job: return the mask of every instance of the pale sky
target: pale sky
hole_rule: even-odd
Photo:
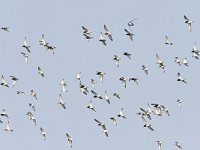
[[[194,0],[187,1],[157,0],[130,0],[122,1],[106,0],[98,1],[86,0],[82,1],[46,0],[41,1],[37,0],[28,2],[24,0],[8,1],[1,1],[0,10],[0,27],[10,27],[9,32],[0,30],[0,47],[1,51],[0,72],[8,83],[12,85],[10,74],[20,79],[13,88],[0,87],[0,112],[4,107],[9,117],[10,125],[14,133],[4,131],[8,119],[1,117],[3,122],[0,126],[0,147],[5,150],[18,149],[24,150],[47,149],[53,150],[58,149],[70,149],[65,133],[69,133],[73,139],[73,150],[125,149],[154,150],[158,149],[155,140],[164,141],[162,149],[176,149],[174,142],[179,141],[184,149],[199,149],[199,129],[200,123],[197,119],[199,106],[198,86],[200,73],[199,68],[199,60],[192,57],[191,51],[194,43],[200,48],[199,32],[200,21],[198,16],[199,2]],[[147,109],[147,103],[161,103],[169,109],[170,116],[165,115],[161,117],[153,115],[150,123],[155,130],[154,132],[144,127],[141,118],[136,114],[140,107]],[[95,91],[104,96],[105,89],[111,99],[110,106],[105,101],[93,98],[91,92],[87,96],[80,92],[79,83],[75,78],[79,71],[82,76],[81,82],[88,86],[89,92],[92,88],[91,77],[97,81]],[[62,93],[67,109],[63,109],[57,104],[61,88],[59,84],[64,77],[69,92]],[[113,43],[107,38],[107,47],[98,40],[105,24],[112,33]],[[39,43],[42,33],[49,43],[56,47],[54,55],[46,51]],[[27,51],[22,47],[25,35],[30,46],[29,62],[26,64],[21,53]],[[128,29],[127,22],[135,18],[139,19],[134,21],[135,26],[131,28],[134,34],[133,43],[126,34],[124,28]],[[119,80],[120,76],[138,78],[139,85],[129,81],[125,89]],[[109,118],[118,114],[122,107],[127,119],[119,118],[116,127]],[[89,42],[84,38],[81,26],[85,26],[92,31],[93,38]],[[166,65],[166,74],[161,70],[155,62],[157,52]],[[178,66],[174,61],[175,55],[182,59],[186,57],[189,62],[189,66]],[[94,120],[95,118],[103,122],[108,129],[108,139]],[[25,116],[28,111],[32,111],[37,120],[36,126]],[[189,32],[187,24],[185,24],[184,15],[193,21],[192,32]],[[102,71],[106,73],[103,85],[95,71]],[[176,81],[178,71],[187,80],[187,84]],[[119,68],[114,64],[113,55],[118,55],[121,59]],[[40,126],[47,132],[47,140],[43,141],[40,132]],[[86,108],[91,99],[97,112],[92,111]],[[44,71],[45,77],[43,78],[36,72],[39,65]],[[166,34],[174,45],[164,45]],[[29,92],[33,89],[37,93],[38,101],[32,97]],[[149,71],[148,77],[142,70],[142,65],[148,66]],[[133,55],[131,60],[122,55],[126,51]],[[177,99],[182,99],[184,103],[181,109],[177,105]],[[31,101],[37,109],[34,113],[28,105]],[[120,101],[111,95],[117,91],[121,97]],[[17,95],[16,90],[23,90],[26,95]]]

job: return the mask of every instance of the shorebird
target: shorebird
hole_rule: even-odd
[[[116,55],[114,55],[113,61],[114,59],[117,66],[118,68],[119,66],[119,62],[121,59]]]
[[[179,109],[180,108],[182,108],[182,103],[185,101],[178,99],[177,101]]]
[[[61,87],[61,92],[67,92],[67,88],[66,90],[67,85],[64,78],[63,78],[60,83]]]
[[[189,18],[188,20],[188,17],[184,15],[185,23],[188,24],[189,31],[191,32],[192,30],[192,26],[193,20],[192,22]]]
[[[126,29],[124,29],[126,33],[126,36],[127,34],[132,42],[133,40],[133,36],[134,34]]]
[[[108,137],[108,131],[105,125],[106,124],[101,123],[99,120],[95,119],[94,119],[96,123],[97,122],[99,127],[100,126],[101,126],[105,135]]]
[[[28,60],[29,54],[22,52],[21,53],[25,59],[25,62],[28,63]]]
[[[59,100],[58,104],[60,104],[64,110],[65,108],[66,110],[65,102],[64,102],[61,94],[59,94]]]
[[[27,104],[33,109],[34,112],[35,110],[35,105],[31,103]]]
[[[124,52],[123,55],[127,57],[131,60],[132,55],[130,55],[132,54],[128,52]]]
[[[42,37],[40,41],[39,39],[39,44],[45,47],[46,48],[49,43],[45,41],[44,36],[44,34],[42,34]]]
[[[97,81],[93,79],[91,79],[91,83],[94,90],[95,88],[95,84],[96,86]]]
[[[9,87],[9,83],[5,81],[3,74],[1,77],[1,85],[7,87]]]
[[[10,128],[9,121],[7,121],[7,124],[5,129],[4,130],[6,131],[13,132],[13,129]]]
[[[31,91],[31,96],[33,96],[37,101],[37,93],[32,90]]]
[[[37,123],[36,119],[33,115],[32,112],[27,112],[26,114],[31,121],[33,121],[34,125],[38,124]]]
[[[101,84],[102,82],[103,84],[104,76],[106,73],[99,71],[97,71],[96,74],[97,75],[99,76]]]
[[[122,107],[118,115],[117,116],[117,117],[121,117],[125,119],[126,119],[125,115],[123,113],[123,109]]]
[[[175,144],[178,148],[182,149],[182,147],[180,143],[176,141]]]
[[[31,50],[30,52],[30,47],[27,43],[27,38],[25,36],[24,40],[24,44],[21,46],[24,47],[30,54]]]
[[[168,36],[165,36],[165,44],[169,45],[173,45],[173,43],[169,40]]]
[[[88,105],[87,108],[92,110],[92,111],[96,112],[95,107],[92,102],[92,100],[90,100]]]
[[[109,105],[110,103],[110,98],[108,96],[107,91],[105,91],[104,98],[107,102]]]
[[[77,72],[76,78],[79,82],[80,81],[82,77],[81,76],[81,72],[79,72],[78,74]]]
[[[181,61],[176,55],[175,60],[175,61],[180,67],[181,65]]]
[[[9,117],[7,113],[6,114],[5,109],[2,109],[2,111],[0,115],[3,117],[7,117],[5,118],[9,119]]]
[[[127,23],[128,25],[130,30],[132,31],[131,27],[135,25],[134,24],[133,21],[138,19],[136,18],[131,20]]]
[[[110,40],[113,41],[112,34],[108,29],[106,25],[104,25],[104,27],[105,33],[103,34],[107,35]]]
[[[129,79],[129,83],[131,80],[134,81],[138,86],[138,78],[132,77],[130,78]]]
[[[38,74],[40,74],[43,78],[44,76],[44,72],[38,65]]]
[[[154,130],[150,124],[145,120],[144,116],[141,116],[143,123],[144,121],[144,126],[142,127],[147,127],[149,130],[154,131]]]
[[[183,58],[182,63],[183,65],[188,66],[189,66],[188,63],[187,58]]]
[[[158,150],[161,150],[162,144],[163,142],[158,140],[156,141],[154,142],[156,142],[158,146]]]
[[[50,45],[46,45],[46,51],[49,50],[53,51],[52,52],[52,54],[56,53],[54,51],[54,49],[57,47]]]
[[[117,126],[117,117],[112,117],[110,118],[113,122],[113,124]]]
[[[156,63],[160,66],[158,67],[162,68],[164,73],[165,73],[165,67],[164,63],[160,58],[158,54],[156,54]]]
[[[146,66],[142,65],[142,70],[144,70],[145,74],[148,75],[149,73],[148,68]]]
[[[80,87],[80,92],[84,93],[86,95],[89,93],[88,88],[87,86],[82,84],[80,80],[79,89]]]
[[[127,78],[123,77],[120,77],[119,79],[122,83],[122,84],[126,89],[126,84]]]
[[[25,92],[23,91],[17,91],[17,94],[25,94]]]
[[[182,82],[187,83],[185,79],[184,80],[179,72],[178,71],[177,76],[178,76],[177,81],[181,81]]]
[[[7,32],[9,32],[10,27],[1,27],[1,29]]]
[[[91,35],[92,32],[88,29],[86,27],[82,26],[83,31],[84,29],[83,34],[88,41],[89,43],[89,40],[93,38]]]
[[[67,140],[71,148],[72,148],[72,138],[67,132],[66,134]]]
[[[153,103],[150,105],[153,105],[155,109],[154,108],[153,112],[155,115],[162,116],[162,105],[160,104]]]
[[[44,141],[46,140],[46,134],[45,130],[41,127],[40,128],[40,133]]]
[[[91,90],[92,95],[93,93],[93,98],[97,98],[102,99],[104,98],[99,94],[93,90]]]
[[[192,57],[197,58],[195,59],[199,59],[199,52],[200,52],[196,47],[196,43],[195,43],[191,52],[192,52]]]
[[[113,93],[113,96],[118,97],[116,98],[120,99],[120,97],[119,93],[115,93],[117,92]]]
[[[103,36],[103,34],[104,33],[100,32],[100,37],[99,41],[101,41],[106,47],[106,40]]]
[[[10,76],[12,81],[13,81],[13,85],[12,83],[13,87],[14,87],[16,83],[19,79],[18,78],[14,76]]]

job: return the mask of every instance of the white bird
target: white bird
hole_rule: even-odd
[[[117,117],[121,117],[125,119],[126,119],[126,117],[123,113],[123,109],[122,107],[118,115],[117,116]]]
[[[195,43],[191,52],[192,52],[192,57],[197,58],[195,59],[199,59],[199,52],[200,52],[196,47],[196,43]]]
[[[92,95],[93,93],[93,98],[97,98],[102,99],[104,98],[99,94],[93,90],[91,90]]]
[[[97,75],[99,76],[101,84],[102,82],[103,84],[104,76],[106,73],[99,71],[97,71],[96,74]]]
[[[25,36],[24,40],[24,44],[21,46],[24,47],[30,54],[31,50],[30,52],[30,47],[27,43],[27,38]]]
[[[180,67],[181,65],[181,61],[176,55],[175,60],[175,61]]]
[[[79,82],[80,81],[82,77],[81,74],[81,72],[79,72],[78,74],[77,72],[76,78]]]
[[[52,54],[56,53],[54,51],[54,49],[57,47],[50,45],[46,45],[46,51],[49,50],[53,51],[52,52]]]
[[[17,94],[25,94],[25,92],[23,91],[17,91]]]
[[[21,52],[21,53],[25,59],[25,62],[28,63],[28,59],[29,55],[27,52],[27,54],[23,52]]]
[[[2,109],[2,111],[0,115],[3,117],[5,117],[9,119],[9,117],[7,113],[6,114],[5,109]]]
[[[40,128],[40,133],[44,141],[46,140],[46,134],[45,130],[41,127]]]
[[[92,110],[92,111],[96,112],[95,107],[92,102],[92,100],[90,100],[88,105],[87,108]]]
[[[158,146],[158,150],[159,150],[163,149],[160,147],[162,147],[162,143],[164,142],[158,140],[156,141],[154,142],[156,142]]]
[[[38,65],[38,74],[40,74],[43,78],[44,76],[44,72]]]
[[[185,23],[188,24],[189,31],[191,32],[192,30],[192,25],[193,21],[189,19],[187,19],[189,18],[184,15]]]
[[[117,66],[118,68],[119,66],[119,62],[121,59],[116,55],[114,55],[113,61],[114,59]]]
[[[6,131],[13,132],[13,129],[10,128],[9,121],[7,121],[7,124],[5,129],[4,130]]]
[[[5,81],[3,74],[1,77],[1,85],[7,87],[9,87],[9,83]]]
[[[113,122],[113,124],[117,126],[117,117],[112,117],[110,118]]]
[[[131,60],[132,55],[130,55],[132,54],[128,52],[124,52],[123,55],[126,56]]]
[[[39,39],[39,44],[45,47],[47,47],[48,43],[49,42],[46,42],[44,38],[44,34],[42,34],[42,37],[40,41]]]
[[[33,120],[34,125],[38,124],[37,123],[36,119],[33,115],[32,112],[27,112],[27,114],[26,114],[29,118],[32,122]]]
[[[87,86],[82,84],[80,80],[80,86],[79,84],[80,92],[81,92],[85,94],[86,95],[89,93],[88,88]]]
[[[119,93],[115,93],[117,92],[113,93],[113,96],[118,97],[116,98],[120,99],[120,97]]]
[[[14,87],[16,83],[19,79],[18,78],[14,76],[10,76],[12,81],[13,81],[13,85],[12,83],[13,87]]]
[[[129,83],[131,80],[134,81],[138,86],[138,78],[132,77],[133,78],[129,78]]]
[[[106,124],[101,123],[99,120],[95,119],[94,119],[96,123],[97,122],[99,127],[100,126],[101,126],[105,135],[108,137],[108,131],[105,125]]]
[[[145,74],[148,75],[149,73],[148,68],[146,66],[142,65],[142,70],[144,70]]]
[[[165,67],[164,63],[160,58],[158,54],[156,54],[156,63],[160,66],[158,67],[162,68],[164,73],[165,73]]]
[[[175,144],[178,148],[182,149],[182,147],[180,143],[176,141]]]
[[[103,36],[103,35],[102,31],[100,34],[100,38],[99,41],[101,41],[106,47],[106,40]]]
[[[179,109],[180,108],[182,108],[182,103],[185,101],[178,99],[177,101]]]
[[[119,79],[122,83],[122,84],[126,89],[126,84],[127,78],[123,77],[120,77]]]
[[[177,77],[178,75],[177,81],[181,81],[182,82],[187,83],[185,79],[184,80],[179,72],[178,71]]]
[[[96,86],[97,81],[93,79],[91,79],[91,83],[94,90],[95,88],[95,84]]]
[[[71,136],[67,133],[66,134],[67,140],[71,148],[72,148],[72,140],[73,140]]]
[[[9,32],[10,27],[1,27],[1,29],[7,32]]]
[[[169,40],[168,36],[165,36],[165,44],[169,45],[173,45],[173,43]]]
[[[31,91],[31,96],[33,96],[37,101],[37,93],[32,90]]]
[[[66,90],[67,85],[64,78],[63,78],[60,83],[61,87],[61,92],[67,92],[67,88]]]
[[[108,96],[107,91],[105,91],[104,98],[107,102],[109,105],[110,103],[110,98]]]
[[[132,42],[133,40],[133,36],[134,34],[126,29],[124,29],[126,33],[126,36],[127,34]]]
[[[130,30],[132,31],[131,27],[135,25],[134,24],[133,21],[138,19],[136,18],[131,20],[127,23],[128,25]]]
[[[64,110],[65,108],[66,110],[65,102],[64,102],[61,94],[59,94],[59,100],[58,104],[60,104]]]
[[[83,34],[88,41],[89,43],[89,40],[93,38],[91,35],[92,32],[88,29],[86,27],[82,26],[83,31],[84,29]]]
[[[149,130],[154,131],[154,130],[151,125],[152,124],[150,124],[145,120],[144,116],[141,116],[142,119],[144,123],[144,126],[142,127],[147,127]]]
[[[189,66],[188,63],[187,58],[183,58],[182,63],[183,65],[188,66]]]
[[[104,27],[105,33],[103,34],[107,35],[110,40],[113,41],[112,34],[108,29],[105,24]]]

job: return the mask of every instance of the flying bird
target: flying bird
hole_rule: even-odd
[[[103,84],[104,76],[106,73],[99,71],[97,71],[96,74],[97,75],[99,76],[101,84],[102,82]]]
[[[40,133],[44,141],[46,140],[46,134],[45,130],[41,127],[40,128]]]
[[[10,128],[9,121],[7,121],[7,124],[5,129],[4,130],[6,131],[13,132],[13,129]]]
[[[178,148],[182,149],[182,147],[180,143],[176,141],[175,144],[177,148],[178,146]]]
[[[65,108],[66,110],[65,102],[64,102],[61,94],[59,94],[59,100],[58,104],[60,104],[64,110]]]
[[[114,55],[113,61],[114,59],[117,66],[118,68],[119,66],[119,62],[121,59],[116,55]]]
[[[33,91],[35,90],[31,90],[31,96],[37,100],[37,93],[35,92]]]
[[[185,23],[188,24],[189,31],[191,32],[192,30],[192,25],[193,21],[188,18],[188,17],[184,15]]]
[[[150,124],[145,120],[144,116],[141,116],[142,119],[144,123],[144,126],[142,127],[147,127],[149,130],[154,131],[154,130],[151,125],[152,124]]]
[[[25,62],[28,63],[28,60],[29,54],[22,52],[21,53],[25,59]]]
[[[128,52],[124,52],[123,55],[126,56],[131,60],[132,55],[130,55],[132,54]]]
[[[105,91],[104,98],[107,102],[109,105],[110,103],[110,98],[108,96],[107,91]]]
[[[191,53],[192,51],[192,57],[197,58],[195,59],[199,59],[199,52],[200,52],[196,47],[196,42],[193,47]]]
[[[33,109],[34,112],[35,110],[35,105],[31,103],[27,104]]]
[[[120,99],[120,97],[119,93],[115,93],[117,92],[113,93],[113,96],[118,97],[116,98]]]
[[[117,116],[117,117],[121,117],[125,119],[126,119],[126,117],[123,113],[123,109],[122,107],[118,115]]]
[[[1,30],[3,30],[7,32],[9,32],[10,27],[1,27]]]
[[[13,87],[14,87],[16,83],[19,79],[18,78],[14,76],[10,76],[12,81],[13,81],[13,85],[12,83]]]
[[[158,150],[161,150],[162,144],[163,142],[158,140],[156,141],[154,142],[156,142],[158,146]]]
[[[6,114],[5,109],[2,109],[2,111],[0,115],[3,117],[7,117],[5,118],[9,119],[9,117],[7,113]]]
[[[95,119],[94,119],[96,123],[97,122],[99,127],[100,126],[101,126],[105,135],[108,137],[108,131],[105,125],[106,124],[101,123],[99,120]]]
[[[127,78],[123,77],[120,77],[119,79],[122,83],[122,84],[126,89],[126,84]]]
[[[113,122],[113,124],[117,126],[117,117],[112,117],[110,118]]]
[[[24,44],[21,46],[23,47],[30,53],[31,52],[30,49],[31,45],[30,47],[27,43],[27,38],[25,36],[24,40]]]
[[[92,100],[90,100],[88,105],[87,108],[92,110],[92,111],[96,112],[95,107],[92,102]]]
[[[67,140],[71,148],[72,148],[72,138],[67,132],[66,134]]]
[[[104,27],[105,33],[103,34],[107,35],[110,40],[113,41],[112,34],[108,29],[106,25],[104,25]]]
[[[134,81],[138,86],[138,78],[132,77],[130,78],[129,79],[129,83],[131,80]]]
[[[148,68],[146,66],[142,65],[142,69],[145,73],[147,76],[149,73]]]
[[[175,61],[180,67],[181,65],[181,61],[176,55],[175,60]]]
[[[182,63],[184,65],[188,67],[189,66],[188,63],[187,58],[183,58]]]
[[[60,83],[61,87],[61,92],[67,92],[66,86],[67,88],[67,83],[66,83],[64,78],[63,78]]]
[[[91,79],[91,83],[94,90],[95,88],[95,84],[96,86],[97,81],[93,79]]]
[[[132,31],[131,27],[135,26],[134,25],[134,22],[133,21],[138,19],[136,18],[134,19],[133,19],[129,21],[127,22],[129,23],[127,23],[130,30]]]
[[[126,29],[124,29],[126,33],[127,36],[129,36],[130,40],[133,41],[133,36],[134,34]]]
[[[182,103],[185,101],[178,99],[177,101],[179,109],[180,108],[182,108]]]
[[[158,67],[162,68],[162,69],[165,74],[165,67],[164,63],[160,58],[158,54],[156,54],[156,63],[160,66]]]
[[[173,44],[168,37],[169,36],[165,36],[165,44],[168,45],[173,45]]]
[[[100,38],[99,41],[101,41],[106,47],[106,40],[103,36],[103,35],[102,31],[100,34]]]
[[[44,76],[44,72],[38,65],[38,74],[42,76],[43,78]]]
[[[177,81],[180,81],[184,83],[187,83],[185,79],[184,80],[179,72],[178,71],[177,76],[178,76]]]
[[[5,81],[3,74],[1,77],[1,85],[7,87],[9,87],[9,83]]]

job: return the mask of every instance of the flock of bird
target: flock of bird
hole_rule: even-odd
[[[140,111],[136,113],[141,119],[144,125],[143,126],[151,131],[155,131],[154,127],[149,123],[152,119],[152,115],[161,116],[165,114],[170,117],[169,109],[165,106],[161,104],[157,103],[148,103],[146,108],[139,107]],[[91,94],[94,99],[99,99],[106,102],[106,103],[111,104],[111,97],[106,90],[102,92],[105,94],[100,94],[96,91],[95,86],[98,82],[93,78],[91,78],[91,88],[83,83],[82,80],[81,71],[75,76],[78,81],[80,92],[86,95]],[[109,39],[112,43],[114,40],[112,33],[106,25],[103,26],[104,31],[101,31],[99,40],[103,45],[107,46],[107,39]],[[63,93],[68,92],[67,88],[67,84],[64,78],[60,82],[61,89],[58,95],[58,103],[62,109],[66,109],[66,105],[63,98]],[[6,122],[5,132],[11,132],[15,131],[10,127],[10,118],[5,109],[2,109],[0,123]],[[12,82],[12,86],[2,74],[1,79],[1,86],[6,88],[15,87],[15,86],[19,79],[15,75],[9,76]],[[25,60],[25,63],[28,63],[28,59],[31,54],[31,46],[28,44],[27,37],[25,37],[24,42],[22,46],[25,50],[21,53]],[[114,115],[109,118],[116,127],[120,118],[125,119],[128,117],[124,113],[124,108],[121,108],[118,113]],[[134,35],[132,28],[135,26],[134,21],[139,19],[135,18],[137,19],[133,19],[127,23],[128,27],[124,29],[125,33],[132,42]],[[43,33],[40,41],[39,39],[39,44],[47,51],[51,51],[54,55],[55,46],[50,45],[45,39],[44,35]],[[35,105],[32,103],[27,103],[31,110],[27,112],[28,119],[33,122],[34,125],[37,125],[37,120],[33,113],[36,111]],[[121,76],[119,80],[124,88],[127,88],[127,82],[133,81],[137,85],[139,85],[139,79],[135,77],[127,77]],[[104,123],[97,118],[94,118],[94,122],[101,128],[106,137],[109,137],[109,131]],[[86,27],[82,26],[84,39],[85,38],[88,42],[94,38],[92,35],[92,31]],[[157,52],[155,55],[156,64],[162,69],[163,73],[165,73],[165,64]],[[180,59],[176,56],[174,60],[176,64],[180,66],[184,65],[188,67],[189,65],[187,58]],[[199,60],[199,51],[196,47],[196,42],[192,49],[192,57]],[[97,71],[96,74],[99,78],[100,83],[104,84],[104,80],[106,73],[102,71]],[[192,23],[194,22],[184,15],[185,22],[188,26],[189,32],[193,31],[192,30]],[[177,72],[177,81],[185,84],[187,83],[186,79],[182,76],[180,72]],[[87,107],[85,107],[92,111],[96,113],[96,109],[93,103],[93,100],[89,100]],[[112,58],[118,68],[120,65],[121,57],[115,54],[113,58]],[[42,127],[39,127],[42,138],[45,141],[47,138],[46,130]],[[72,147],[73,140],[71,136],[67,131],[66,133],[66,138],[68,142],[70,147]],[[45,74],[44,70],[39,65],[37,69],[39,75],[44,78]],[[142,65],[141,68],[148,77],[150,71],[146,65]],[[122,55],[128,59],[132,61],[132,54],[129,52],[124,52]],[[165,45],[173,45],[173,43],[168,36],[165,36]],[[30,96],[37,100],[37,94],[34,90],[30,90]],[[183,100],[178,99],[177,102],[178,107],[182,109]],[[121,99],[120,94],[115,92],[111,95],[117,99]],[[159,140],[156,141],[159,150],[161,150],[162,144],[163,142]],[[175,147],[182,149],[181,144],[177,141],[175,141]],[[10,31],[10,27],[2,27],[1,30],[8,32]],[[17,91],[17,95],[23,94],[27,94],[23,91]]]

